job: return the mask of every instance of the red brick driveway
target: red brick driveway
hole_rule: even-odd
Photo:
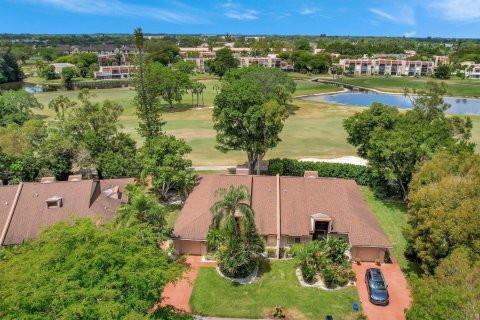
[[[357,289],[362,303],[362,307],[369,320],[405,320],[404,309],[409,307],[411,303],[410,289],[409,288],[405,278],[398,264],[383,264],[379,267],[372,263],[361,262],[361,265],[353,264],[353,270],[357,276]],[[377,306],[371,303],[368,298],[368,294],[365,282],[365,273],[368,268],[380,268],[385,278],[388,288],[390,299],[389,305],[385,306]]]
[[[211,262],[202,262],[200,256],[188,256],[186,259],[186,264],[190,265],[190,270],[184,274],[185,278],[176,284],[168,284],[165,288],[162,295],[163,300],[162,300],[161,306],[171,305],[186,312],[190,313],[191,309],[189,303],[195,281],[197,277],[199,267],[215,267],[217,263]]]

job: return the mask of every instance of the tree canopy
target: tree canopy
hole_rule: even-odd
[[[344,121],[344,127],[348,135],[347,141],[356,147],[359,155],[367,159],[375,174],[398,188],[398,192],[406,201],[408,197],[408,187],[416,166],[421,161],[427,159],[437,151],[445,148],[473,152],[473,144],[468,142],[472,126],[470,118],[446,117],[444,113],[450,106],[443,101],[442,97],[446,90],[444,86],[433,82],[429,82],[425,91],[417,92],[418,96],[413,100],[414,108],[404,113],[400,113],[396,108],[374,102],[369,109],[354,115]]]
[[[176,314],[167,308],[159,307],[154,314],[147,312],[161,300],[161,293],[166,284],[176,280],[186,270],[179,260],[172,261],[164,250],[159,250],[157,234],[146,224],[137,224],[121,228],[111,228],[108,224],[98,227],[93,221],[86,219],[78,219],[67,222],[62,222],[47,228],[37,239],[14,247],[1,249],[0,272],[1,286],[0,315],[2,319],[178,319],[192,319],[187,315]]]
[[[172,192],[185,197],[188,193],[195,186],[196,175],[186,169],[192,165],[191,161],[184,157],[191,152],[191,148],[183,139],[178,139],[171,135],[166,135],[162,134],[152,139],[146,140],[139,152],[139,162],[142,168],[141,177],[144,179],[150,176],[154,193],[160,198],[165,200],[169,198]]]
[[[0,83],[19,81],[23,77],[23,73],[11,49],[10,45],[5,45],[0,41]]]
[[[235,58],[231,49],[228,48],[224,48],[217,51],[215,58],[207,61],[206,64],[209,72],[221,77],[225,74],[228,70],[233,69],[238,67],[240,63],[238,59]]]
[[[216,148],[223,152],[227,152],[233,150],[241,150],[247,152],[248,163],[250,172],[252,172],[258,162],[265,154],[270,149],[276,146],[281,140],[279,135],[283,128],[284,122],[288,115],[285,105],[280,105],[275,99],[267,100],[273,93],[264,94],[265,88],[261,84],[245,79],[240,79],[222,86],[221,92],[215,97],[213,115],[214,123],[214,127],[217,132],[216,140],[217,144]]]
[[[446,257],[456,248],[460,246],[466,247],[472,256],[480,256],[480,230],[476,222],[480,221],[480,156],[461,153],[454,155],[446,152],[442,152],[437,154],[430,160],[423,163],[413,177],[410,186],[410,194],[408,226],[405,232],[408,246],[407,254],[418,261],[425,272],[432,272],[438,266],[441,260]]]
[[[3,127],[7,126],[9,124],[13,123],[21,125],[26,121],[32,118],[33,114],[31,109],[42,109],[43,107],[38,101],[33,94],[28,93],[22,90],[18,91],[9,90],[4,92],[0,96],[0,126]]]
[[[426,277],[422,279],[414,279],[413,284],[413,303],[411,308],[405,312],[408,320],[422,319],[427,320],[454,320],[477,319],[480,296],[480,260],[471,258],[468,250],[460,247],[454,250],[449,256],[445,258],[435,270],[435,274]]]

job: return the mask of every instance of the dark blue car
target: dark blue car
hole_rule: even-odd
[[[389,296],[387,288],[388,287],[386,283],[382,273],[380,269],[376,268],[371,268],[366,270],[365,280],[367,287],[370,302],[376,305],[388,305],[389,301]]]

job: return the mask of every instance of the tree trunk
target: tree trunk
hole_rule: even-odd
[[[257,175],[260,175],[260,171],[262,171],[260,169],[262,157],[263,156],[259,155],[257,157]]]
[[[249,174],[254,174],[255,166],[257,162],[257,156],[252,153],[248,153],[248,164]]]
[[[402,190],[402,193],[403,201],[406,202],[408,201],[408,189],[407,191],[401,179],[398,180],[400,186]]]

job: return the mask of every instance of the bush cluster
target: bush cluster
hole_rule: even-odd
[[[354,281],[356,277],[355,273],[351,270],[351,265],[345,255],[345,252],[349,246],[345,240],[332,237],[324,240],[314,241],[304,245],[296,245],[292,247],[291,252],[297,260],[297,263],[301,270],[304,281],[308,283],[312,282],[317,274],[321,275],[327,287],[344,286],[350,281]]]
[[[268,175],[275,175],[277,174],[289,176],[303,176],[305,171],[317,171],[320,178],[321,177],[329,177],[336,178],[353,179],[360,185],[370,186],[375,185],[375,179],[368,167],[359,165],[334,163],[316,162],[304,162],[292,159],[282,159],[277,158],[269,160],[268,171]]]

